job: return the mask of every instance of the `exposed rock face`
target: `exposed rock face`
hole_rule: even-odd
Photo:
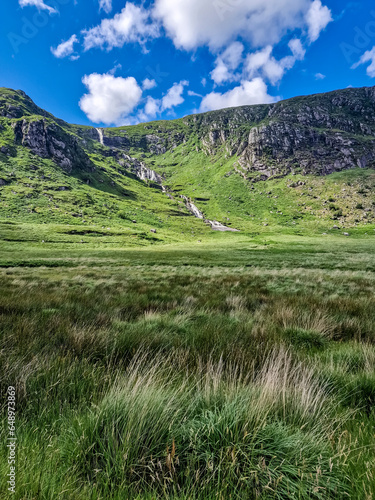
[[[364,144],[360,138],[331,130],[323,130],[307,127],[292,126],[286,122],[274,122],[267,125],[253,128],[250,132],[247,146],[239,157],[239,163],[243,169],[257,171],[268,177],[282,173],[286,173],[296,170],[304,174],[312,173],[320,175],[324,175],[349,168],[360,167],[364,168],[372,165],[375,159],[375,139]]]
[[[182,133],[170,132],[167,137],[162,137],[155,134],[149,134],[141,136],[128,136],[126,132],[122,135],[117,135],[112,132],[110,133],[104,129],[94,129],[94,132],[85,130],[82,135],[98,141],[105,146],[112,149],[119,149],[123,151],[128,151],[132,148],[157,155],[161,155],[166,153],[168,149],[172,149],[176,147],[184,141],[185,137]]]
[[[124,167],[130,171],[140,179],[144,181],[150,181],[155,183],[161,186],[162,184],[162,177],[158,173],[151,169],[150,169],[142,162],[123,153],[118,160],[119,164]]]
[[[20,118],[27,114],[31,114],[54,118],[54,117],[44,110],[35,105],[35,104],[30,97],[26,95],[23,91],[19,90],[15,91],[9,89],[8,93],[3,99],[3,96],[0,96],[0,117],[5,117],[10,119],[15,118]]]
[[[106,147],[119,149],[123,150],[128,151],[131,145],[130,141],[127,137],[117,136],[109,136],[105,134],[105,131],[103,131],[102,141],[102,145],[106,146]]]
[[[147,149],[152,153],[158,155],[165,154],[167,150],[167,149],[164,144],[163,145],[162,139],[155,135],[150,134],[145,137],[145,138],[147,145]]]
[[[5,117],[8,118],[20,118],[23,116],[23,112],[21,108],[17,106],[15,106],[8,104],[0,110],[0,115]]]
[[[34,121],[29,121],[24,119],[13,123],[13,127],[15,136],[15,142],[27,147],[35,154],[43,158],[51,158],[66,171],[71,172],[74,168],[94,170],[94,166],[84,151],[80,146],[78,140],[74,137],[68,134],[55,123],[49,123],[42,119]]]
[[[274,104],[239,107],[190,116],[174,122],[159,122],[131,128],[105,129],[70,126],[37,107],[24,93],[7,89],[7,93],[0,97],[0,119],[4,124],[7,119],[14,129],[17,144],[22,144],[39,156],[52,159],[68,172],[76,168],[92,169],[93,165],[88,156],[91,152],[104,156],[113,156],[126,168],[143,180],[148,180],[161,185],[161,177],[147,166],[147,162],[125,158],[132,156],[145,159],[147,154],[162,155],[185,143],[209,156],[220,155],[225,159],[235,156],[234,169],[245,178],[262,179],[287,175],[292,172],[306,174],[325,175],[338,171],[357,167],[370,168],[375,167],[375,92],[375,88],[347,89],[319,95],[294,98]],[[32,119],[38,114],[40,119]],[[97,148],[99,142],[103,147]]]
[[[149,180],[158,184],[162,184],[162,180],[161,176],[154,171],[146,167],[144,164],[140,163],[140,164],[136,166],[135,170],[138,177],[142,180]]]
[[[374,88],[348,89],[327,94],[292,99],[272,105],[245,107],[206,114],[187,121],[198,126],[197,132],[204,131],[201,141],[204,149],[208,155],[215,154],[221,146],[225,145],[228,155],[237,154],[242,173],[257,172],[261,179],[288,174],[294,171],[305,174],[325,175],[338,171],[357,167],[366,168],[375,166],[375,87]]]

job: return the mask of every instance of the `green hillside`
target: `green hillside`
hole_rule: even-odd
[[[274,105],[237,108],[199,115],[168,122],[163,121],[127,127],[101,129],[102,140],[97,129],[68,124],[38,107],[23,92],[1,88],[0,93],[0,221],[26,224],[49,224],[60,227],[59,233],[72,234],[71,226],[83,226],[78,232],[106,236],[121,235],[123,244],[187,241],[213,237],[211,227],[208,223],[194,217],[186,206],[185,196],[202,212],[204,218],[251,235],[272,232],[295,234],[316,234],[339,230],[363,233],[375,229],[375,172],[373,168],[373,117],[350,112],[352,106],[375,106],[367,95],[370,89],[351,89],[321,96],[299,98]],[[353,158],[353,164],[337,164],[337,171],[324,175],[315,164],[307,169],[306,158],[291,168],[289,155],[282,159],[274,152],[257,143],[262,152],[257,160],[250,164],[246,163],[250,143],[246,136],[262,129],[263,141],[277,140],[263,127],[291,123],[291,117],[305,116],[306,108],[319,104],[324,122],[324,109],[329,110],[331,101],[349,100],[331,120],[341,124],[342,134],[351,135],[353,154],[362,154],[365,147],[367,156],[360,169]],[[139,178],[140,168],[160,175],[160,181]],[[318,153],[306,143],[296,153],[318,157]],[[285,141],[291,141],[296,131],[287,128]],[[281,172],[263,170],[277,163]],[[310,128],[316,130],[315,117]],[[358,127],[363,129],[363,136],[358,135]],[[328,134],[339,134],[335,128]],[[334,140],[328,135],[323,141]]]

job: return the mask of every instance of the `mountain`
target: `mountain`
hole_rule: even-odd
[[[65,224],[109,224],[128,229],[130,235],[146,240],[170,239],[174,240],[208,233],[211,229],[253,231],[271,227],[286,231],[331,229],[333,224],[340,227],[366,226],[374,223],[375,145],[375,88],[346,89],[325,94],[299,97],[268,105],[245,106],[190,116],[178,120],[153,122],[134,126],[102,129],[69,124],[38,107],[24,92],[0,88],[0,219],[11,219],[26,222],[51,222]]]

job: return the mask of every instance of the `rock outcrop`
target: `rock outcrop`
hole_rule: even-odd
[[[185,144],[210,156],[222,156],[224,161],[234,156],[234,171],[253,180],[284,176],[293,173],[321,175],[352,168],[371,168],[375,166],[375,92],[375,88],[346,89],[325,94],[293,98],[273,104],[238,107],[191,116],[171,122],[157,122],[136,126],[104,129],[100,128],[71,126],[40,109],[23,92],[4,89],[0,101],[0,121],[8,120],[14,128],[16,143],[24,145],[43,158],[50,158],[68,172],[75,168],[93,168],[88,155],[93,152],[104,157],[113,156],[122,161],[123,154],[141,159],[149,155],[164,155]],[[137,163],[124,160],[124,167],[129,163],[131,169],[139,178],[161,184],[158,175],[144,162]]]
[[[149,168],[141,161],[128,155],[115,152],[115,157],[117,153],[117,158],[119,165],[120,165],[132,173],[141,180],[146,181],[150,181],[161,186],[162,188],[162,177],[158,173],[153,170]]]
[[[80,145],[76,137],[69,134],[55,123],[51,123],[44,119],[34,120],[23,119],[14,122],[12,126],[14,130],[15,142],[30,149],[33,153],[42,158],[50,158],[56,162],[59,166],[69,173],[74,169],[93,170],[94,166],[85,152]]]
[[[261,106],[247,106],[210,113],[196,117],[188,117],[186,123],[194,127],[201,138],[202,149],[209,155],[215,155],[223,145],[228,155],[238,157],[238,165],[244,174],[258,174],[261,179],[288,174],[294,172],[305,174],[326,175],[334,172],[357,167],[366,168],[375,166],[375,88],[364,88],[360,89],[347,89],[326,94],[295,98],[274,104]]]

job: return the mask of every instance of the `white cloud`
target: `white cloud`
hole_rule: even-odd
[[[139,105],[142,95],[142,91],[135,79],[131,77],[126,78],[116,77],[110,74],[100,74],[94,73],[89,75],[85,75],[82,80],[89,92],[82,97],[79,103],[80,107],[91,121],[95,123],[115,124],[119,124]]]
[[[149,96],[146,103],[144,110],[145,115],[152,118],[156,116],[157,114],[161,112],[161,101],[157,99],[155,99]]]
[[[51,13],[57,13],[57,10],[46,4],[45,4],[43,0],[19,0],[19,4],[21,7],[30,6],[34,6],[38,8],[40,10],[48,10],[50,14]]]
[[[151,79],[147,78],[142,82],[142,88],[145,90],[149,90],[156,87],[157,85],[155,79]]]
[[[172,109],[180,104],[184,102],[183,94],[185,86],[189,85],[189,82],[184,80],[178,83],[174,83],[174,84],[161,99],[156,99],[150,96],[148,96],[144,109],[138,115],[139,121],[146,121],[153,118],[164,111]]]
[[[99,8],[100,10],[104,10],[107,13],[111,12],[112,8],[112,0],[99,0]]]
[[[370,62],[370,65],[368,66],[366,71],[368,76],[372,77],[370,78],[375,78],[375,46],[370,50],[365,52],[357,63],[352,66],[352,69],[355,69],[361,65]]]
[[[194,91],[189,90],[188,93],[189,96],[194,97],[198,97],[202,98],[203,96],[201,94],[197,93]]]
[[[180,104],[184,102],[184,98],[182,96],[185,86],[189,85],[189,81],[182,81],[179,83],[175,83],[168,91],[166,95],[162,98],[162,102],[161,109],[162,111],[173,108]]]
[[[333,21],[332,14],[329,8],[325,6],[323,6],[321,0],[314,0],[309,9],[306,16],[306,19],[308,27],[308,33],[310,41],[313,42],[319,38],[321,31],[323,31],[330,22]]]
[[[291,40],[290,40],[288,44],[289,47],[292,52],[292,53],[296,60],[303,60],[305,56],[306,52],[306,50],[304,49],[300,39],[295,38]]]
[[[315,75],[315,79],[318,80],[324,80],[326,77],[327,76],[321,73],[316,73]]]
[[[122,65],[119,63],[118,63],[109,71],[107,72],[110,74],[115,75],[117,71],[122,69]]]
[[[233,75],[225,64],[222,59],[218,58],[216,61],[216,66],[212,72],[210,74],[212,80],[218,85],[219,85],[232,79]]]
[[[216,60],[215,65],[216,63],[215,69],[211,73],[211,77],[214,82],[218,85],[224,82],[234,80],[234,72],[240,64],[242,59],[242,54],[244,50],[243,44],[239,42],[233,42]]]
[[[151,21],[147,10],[142,7],[136,6],[128,1],[123,9],[111,19],[103,19],[100,25],[88,30],[83,30],[84,38],[84,48],[86,51],[95,47],[105,47],[109,50],[115,47],[121,47],[126,43],[143,43],[148,39],[159,36],[159,28],[157,23]]]
[[[248,78],[252,79],[259,76],[269,81],[272,85],[276,85],[282,78],[287,70],[291,69],[293,67],[297,60],[302,60],[305,55],[305,51],[300,40],[298,39],[292,39],[288,45],[293,55],[285,57],[278,61],[272,55],[273,47],[269,45],[262,49],[247,56],[245,64],[245,73]]]
[[[239,36],[250,41],[254,47],[261,47],[278,43],[285,34],[289,31],[305,27],[307,22],[309,22],[311,37],[317,36],[317,30],[323,29],[331,19],[330,10],[322,6],[320,0],[315,0],[312,4],[311,0],[183,0],[155,0],[154,15],[161,20],[169,37],[173,40],[176,47],[190,50],[203,45],[207,45],[213,50],[217,50],[229,43]],[[310,8],[315,4],[314,8]]]
[[[257,75],[262,74],[266,78],[271,81],[272,84],[276,84],[282,77],[284,73],[284,69],[280,63],[272,56],[273,46],[268,46],[263,49],[256,52],[248,55],[246,61],[245,67],[249,78],[253,78]]]
[[[244,81],[238,86],[222,94],[217,92],[213,92],[205,96],[202,101],[200,108],[201,113],[202,112],[230,107],[254,104],[270,103],[274,102],[278,99],[268,94],[267,84],[259,77],[249,81]]]
[[[61,43],[55,48],[51,47],[51,51],[54,56],[58,58],[64,58],[73,54],[74,50],[74,44],[78,42],[77,36],[76,35],[72,35],[68,40]],[[74,56],[72,57],[76,60],[79,56]]]

